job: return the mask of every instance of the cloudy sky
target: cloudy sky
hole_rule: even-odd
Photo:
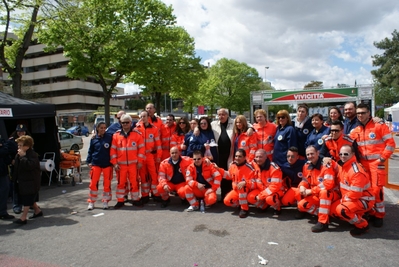
[[[219,59],[224,57],[246,63],[257,69],[261,77],[265,79],[265,67],[270,67],[266,71],[266,77],[276,89],[294,89],[301,88],[313,79],[323,81],[325,87],[335,86],[339,83],[354,85],[356,79],[357,84],[371,84],[372,55],[382,52],[373,46],[373,41],[379,41],[386,37],[390,38],[394,29],[399,29],[399,2],[395,0],[376,1],[372,0],[339,0],[329,1],[307,0],[296,1],[290,0],[162,0],[165,4],[173,6],[178,25],[184,27],[195,40],[197,53],[202,59],[203,64],[213,64]]]

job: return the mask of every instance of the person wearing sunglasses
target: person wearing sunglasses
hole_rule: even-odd
[[[186,198],[190,205],[187,210],[189,212],[199,210],[200,204],[199,206],[198,198],[203,199],[205,206],[209,207],[217,202],[217,197],[216,192],[220,186],[222,176],[217,167],[213,164],[206,163],[201,151],[197,150],[193,152],[193,158],[194,162],[188,166],[186,173],[186,179],[185,194]]]
[[[176,146],[180,149],[181,155],[185,155],[187,148],[185,144],[185,138],[186,134],[190,131],[190,123],[189,123],[187,118],[185,117],[181,117],[178,121],[178,123],[175,131],[172,136],[171,143],[171,147]]]
[[[124,114],[121,118],[122,129],[114,134],[112,138],[112,143],[110,153],[110,160],[116,172],[118,184],[116,191],[117,204],[113,208],[118,209],[124,206],[125,187],[128,180],[130,184],[130,192],[133,203],[133,205],[141,207],[143,205],[139,195],[138,172],[142,166],[145,158],[145,146],[143,138],[140,132],[131,128],[132,123],[132,119],[130,115]]]
[[[368,105],[362,103],[357,106],[356,113],[360,125],[351,131],[350,137],[356,141],[358,145],[358,149],[360,156],[360,162],[369,172],[371,176],[372,186],[375,190],[375,194],[376,198],[375,203],[375,207],[369,212],[371,221],[373,221],[373,227],[382,227],[383,223],[383,218],[385,217],[384,190],[387,174],[385,163],[393,153],[396,146],[395,142],[387,125],[382,122],[377,123],[371,118],[370,109]]]
[[[145,151],[145,159],[142,168],[140,168],[139,172],[141,184],[141,199],[144,205],[149,202],[149,197],[150,191],[154,201],[160,200],[160,196],[157,190],[158,181],[158,177],[157,173],[156,166],[160,164],[162,155],[161,142],[158,128],[149,122],[149,115],[147,111],[142,111],[140,114],[140,120],[137,124],[135,129],[141,133],[144,141]]]
[[[331,206],[332,203],[340,198],[339,193],[338,185],[336,182],[336,177],[335,170],[329,165],[323,165],[322,160],[319,156],[319,152],[315,146],[311,145],[306,148],[306,154],[308,161],[303,168],[303,178],[298,187],[300,196],[304,199],[299,201],[297,205],[299,212],[306,212],[319,218],[317,224],[311,227],[311,232],[322,232],[328,229],[329,218]]]
[[[298,147],[297,140],[297,136],[294,128],[292,125],[291,118],[287,110],[281,110],[277,112],[277,129],[276,133],[274,137],[274,143],[273,162],[277,164],[278,166],[282,166],[287,160],[286,155],[289,147]]]
[[[367,220],[362,217],[367,211],[371,210],[374,204],[375,200],[373,193],[373,188],[371,187],[369,175],[362,165],[357,162],[355,154],[355,150],[352,146],[344,144],[340,149],[339,154],[341,168],[339,172],[341,199],[333,203],[331,211],[334,216],[348,222],[355,227],[349,232],[353,236],[358,236],[367,232],[369,228]]]
[[[161,134],[162,152],[162,158],[160,159],[164,160],[170,156],[170,148],[174,146],[171,145],[172,137],[173,134],[176,130],[177,126],[175,120],[175,116],[172,114],[168,114],[168,115],[166,119],[166,123],[161,126],[160,130]]]

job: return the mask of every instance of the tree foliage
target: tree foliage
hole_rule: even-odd
[[[216,107],[224,107],[237,112],[241,114],[245,111],[250,110],[250,92],[261,90],[259,85],[262,79],[259,76],[258,72],[254,68],[250,67],[245,63],[241,63],[235,60],[223,58],[215,62],[217,63],[206,71],[207,76],[200,85],[200,100],[203,105],[209,106],[212,111],[213,112]]]
[[[131,0],[110,1],[106,0],[77,0],[66,3],[56,14],[55,18],[47,20],[46,26],[40,33],[40,41],[46,44],[53,49],[59,45],[63,46],[65,55],[70,59],[67,76],[74,78],[83,78],[92,77],[99,82],[102,88],[104,97],[106,123],[109,124],[109,103],[116,86],[125,75],[129,75],[133,72],[141,72],[145,70],[152,55],[152,48],[161,48],[164,44],[169,30],[175,23],[175,18],[172,13],[172,8],[157,0],[143,0],[139,1]]]
[[[2,5],[0,6],[1,18],[0,16],[1,25],[5,26],[3,34],[0,41],[0,63],[4,71],[9,74],[14,97],[20,98],[22,95],[21,91],[22,87],[22,64],[25,54],[31,43],[35,28],[38,22],[38,15],[40,7],[44,4],[44,0],[2,0]],[[10,27],[15,24],[15,29]],[[11,33],[15,34],[14,38]]]
[[[373,65],[380,68],[370,71],[376,80],[375,88],[376,90],[376,104],[395,103],[398,101],[399,89],[399,33],[396,29],[392,34],[392,39],[386,38],[378,42],[374,42],[374,46],[385,51],[381,54],[377,54],[372,56],[373,60]]]
[[[312,81],[305,85],[304,88],[305,89],[318,89],[323,87],[323,82],[321,81],[316,81],[312,80]]]

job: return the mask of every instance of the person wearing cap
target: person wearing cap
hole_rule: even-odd
[[[24,135],[30,135],[25,124],[17,124],[16,129],[10,136],[9,140],[10,142],[9,148],[9,152],[12,158],[13,159],[14,159],[17,153],[18,149],[18,145],[16,141],[16,139]],[[10,191],[12,192],[13,206],[13,210],[15,214],[20,214],[22,211],[22,205],[18,202],[18,196],[17,187],[14,181],[9,185],[11,186]],[[13,173],[13,165],[11,165],[10,175],[11,174]]]

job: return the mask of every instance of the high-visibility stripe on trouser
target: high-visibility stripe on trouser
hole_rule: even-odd
[[[225,197],[223,201],[226,206],[234,207],[238,207],[239,205],[239,201],[238,203],[239,196],[237,191],[235,190],[231,190]]]
[[[148,196],[150,192],[150,187],[151,185],[151,189],[154,196],[159,196],[156,186],[158,185],[158,180],[155,161],[153,155],[151,154],[146,154],[146,159],[143,164],[142,168],[139,170],[139,174],[141,179],[141,190],[142,196]]]
[[[374,208],[370,211],[370,215],[374,216],[378,218],[385,218],[384,191],[383,186],[385,186],[387,172],[385,168],[387,166],[378,164],[379,160],[370,161],[364,160],[360,160],[363,165],[369,172],[371,179],[371,184],[375,197],[375,204]]]
[[[254,189],[248,193],[247,198],[248,203],[255,205],[258,208],[262,209],[266,209],[269,205],[268,206],[265,200],[263,200],[258,201],[255,197],[259,195],[260,194],[260,190],[258,189]]]
[[[176,192],[181,199],[185,199],[186,198],[185,191],[185,187],[186,183],[184,182],[178,184],[174,184],[168,181],[167,184],[170,188],[170,192]],[[160,184],[157,187],[157,189],[159,193],[163,200],[167,200],[169,197],[169,193],[166,192]]]
[[[303,212],[307,212],[313,215],[318,215],[319,204],[319,200],[317,197],[313,196],[308,196],[298,202],[297,206],[299,211]]]
[[[193,188],[187,185],[185,186],[186,198],[192,206],[198,206],[199,204],[197,200],[197,198],[203,198],[206,206],[210,206],[216,203],[217,199],[217,196],[215,192],[210,193],[205,195],[205,194],[208,189],[201,190],[196,187]]]
[[[129,182],[130,186],[130,191],[132,198],[132,200],[137,201],[139,200],[139,189],[137,177],[137,165],[135,164],[130,164],[129,166],[121,165],[118,174],[119,178],[116,192],[116,196],[119,203],[124,201],[125,185],[127,181]]]
[[[98,194],[98,186],[101,175],[102,173],[103,175],[103,191],[106,192],[110,193],[111,192],[111,188],[112,174],[113,170],[112,167],[100,168],[102,167],[96,166],[92,166],[89,174],[91,179],[89,187],[90,191],[89,192],[89,197],[88,202],[92,202],[93,203],[97,200]],[[103,201],[104,203],[104,199],[103,197]]]
[[[335,191],[322,189],[319,193],[319,206],[318,217],[318,221],[325,224],[329,222],[329,217],[331,205],[332,203],[340,198],[339,194]]]
[[[359,200],[352,202],[343,202],[337,205],[334,215],[336,215],[341,219],[347,221],[352,224],[356,227],[359,228],[363,228],[367,226],[368,224],[366,220],[362,218],[362,216],[367,210],[371,209],[373,205],[373,201],[364,201],[362,202]],[[367,208],[364,206],[367,205]]]
[[[385,213],[384,194],[384,189],[382,185],[381,187],[377,187],[373,188],[374,190],[373,189],[375,196],[375,203],[373,209],[370,210],[369,214],[378,218],[383,218],[385,217]]]
[[[284,195],[281,199],[281,205],[284,206],[290,206],[296,203],[301,200],[302,197],[301,196],[298,188],[292,187],[286,191]]]

